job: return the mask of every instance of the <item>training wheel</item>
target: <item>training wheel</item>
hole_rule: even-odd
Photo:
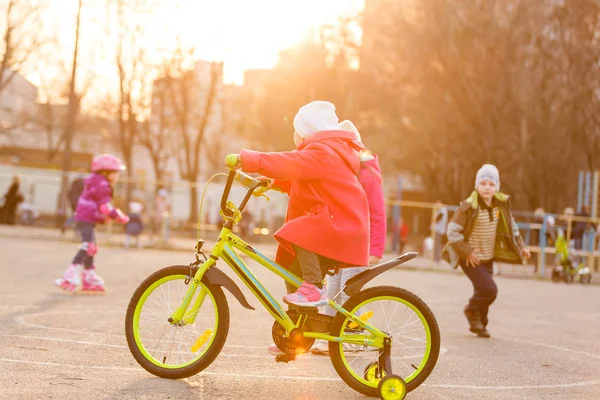
[[[379,383],[378,388],[381,400],[401,400],[405,398],[407,392],[406,387],[406,383],[402,378],[397,375],[392,374],[384,377]]]
[[[376,377],[376,374],[378,366],[378,362],[372,362],[366,366],[363,376],[366,381],[377,384],[378,384],[380,380],[381,379]],[[385,372],[383,372],[383,373],[385,377]]]

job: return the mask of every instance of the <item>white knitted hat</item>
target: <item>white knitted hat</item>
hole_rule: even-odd
[[[307,138],[318,132],[339,129],[338,122],[338,118],[335,112],[335,107],[332,103],[325,101],[313,101],[300,108],[294,119],[293,124],[295,130],[298,135],[303,138]]]
[[[343,120],[339,125],[339,129],[353,132],[356,136],[357,140],[362,143],[362,139],[360,134],[358,130],[354,124],[349,120]]]

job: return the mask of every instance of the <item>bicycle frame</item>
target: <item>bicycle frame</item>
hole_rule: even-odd
[[[205,263],[200,264],[195,276],[190,280],[189,288],[184,296],[181,306],[173,312],[169,321],[173,324],[184,323],[188,324],[193,323],[205,298],[206,292],[202,288],[189,312],[187,311],[202,279],[206,271],[215,265],[217,260],[221,258],[228,264],[276,321],[284,327],[288,335],[294,329],[305,320],[300,317],[297,324],[289,317],[282,307],[247,266],[235,250],[237,249],[295,287],[299,287],[303,282],[303,280],[279,265],[237,236],[228,227],[223,227],[208,259]],[[303,332],[303,337],[370,346],[383,347],[384,338],[389,336],[380,330],[346,310],[331,299],[327,303],[340,313],[344,315],[372,334],[375,338],[369,339],[359,334],[347,334],[337,337],[318,332]]]

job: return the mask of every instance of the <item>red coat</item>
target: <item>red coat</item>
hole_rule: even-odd
[[[376,156],[368,160],[362,161],[358,177],[360,182],[363,187],[367,197],[370,217],[370,255],[382,258],[384,253],[386,241],[386,213],[384,196],[382,184],[382,179],[379,164]]]
[[[324,131],[316,134],[303,141],[297,151],[274,153],[263,153],[245,150],[241,152],[243,170],[250,173],[257,173],[276,180],[275,185],[288,193],[290,197],[285,224],[274,236],[279,243],[276,260],[280,265],[287,266],[293,261],[295,253],[291,244],[351,266],[359,266],[368,265],[369,247],[369,212],[366,195],[357,178],[360,165],[358,151],[363,147],[356,139],[353,133],[345,131]]]

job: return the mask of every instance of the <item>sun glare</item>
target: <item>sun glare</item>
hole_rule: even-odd
[[[339,17],[355,15],[364,8],[364,0],[252,0],[222,0],[218,1],[182,0],[163,1],[154,0],[156,5],[127,18],[143,21],[143,45],[147,56],[157,65],[178,47],[177,41],[185,48],[196,48],[194,59],[224,60],[224,82],[242,84],[245,69],[270,68],[276,64],[280,51],[304,40],[311,31],[323,24],[335,22]],[[117,36],[114,15],[107,24],[105,1],[90,0],[84,2],[79,61],[80,70],[78,81],[80,86],[85,86],[86,80],[94,83],[86,96],[86,102],[94,102],[118,90],[118,80],[114,63],[115,39],[107,36],[107,32]],[[74,38],[76,0],[48,2],[48,21],[55,21],[46,27],[57,34],[63,51],[45,56],[37,62],[35,67],[23,71],[34,84],[44,87],[44,82],[53,82],[57,77],[48,75],[56,68],[51,65],[60,59],[60,73],[67,77]],[[49,65],[41,70],[40,65]]]
[[[311,29],[329,22],[333,22],[339,17],[358,13],[364,5],[364,0],[306,0],[301,2],[293,0],[260,0],[248,1],[242,0],[196,1],[189,0],[162,6],[153,14],[160,29],[153,30],[150,34],[152,43],[165,43],[177,36],[185,46],[193,46],[199,49],[198,56],[207,59],[225,59],[226,81],[240,82],[244,70],[255,68],[268,68],[273,66],[277,61],[279,51],[304,39]]]

